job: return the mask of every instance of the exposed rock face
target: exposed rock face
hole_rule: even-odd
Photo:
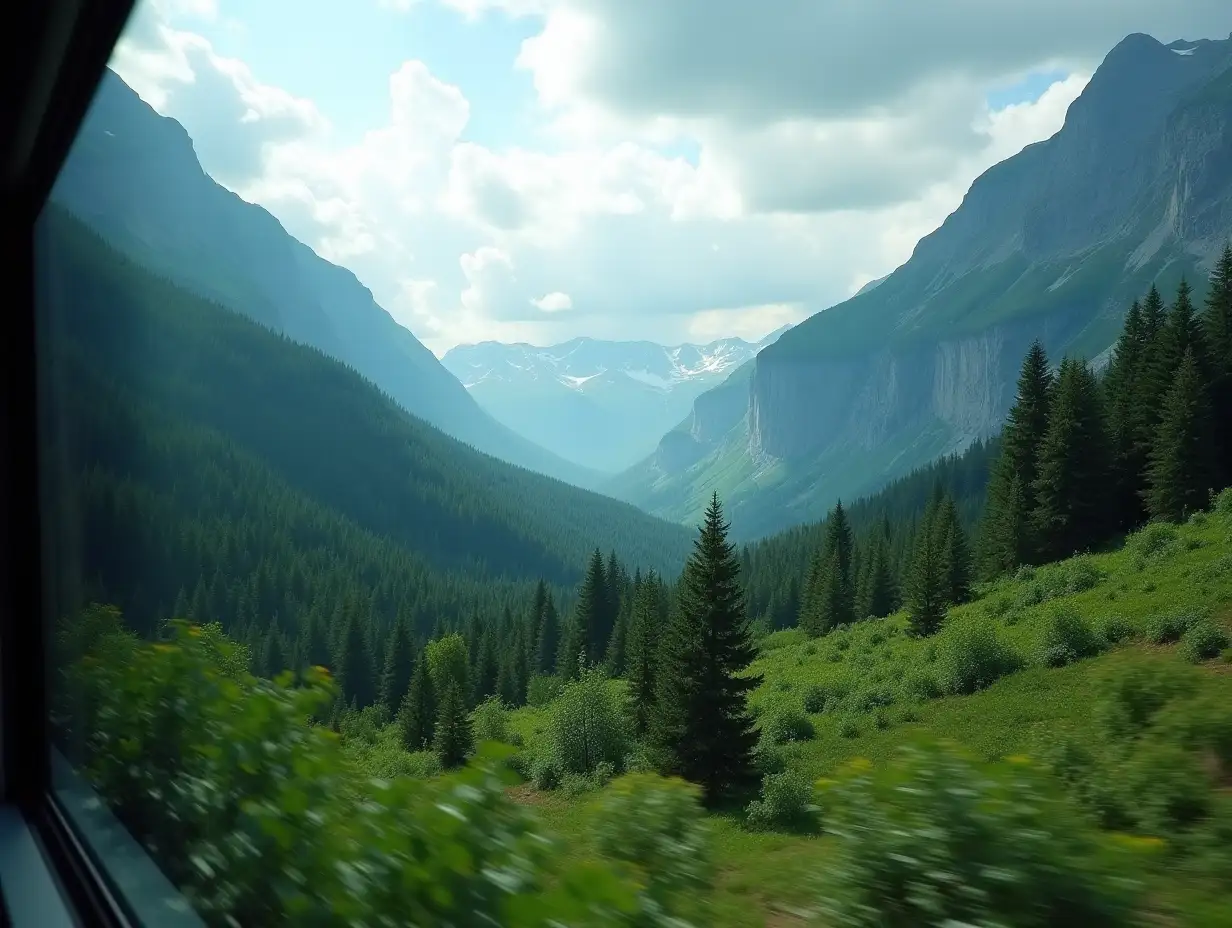
[[[1154,282],[1169,296],[1183,275],[1201,292],[1213,257],[1232,234],[1232,40],[1164,44],[1136,34],[1114,48],[1069,111],[1062,131],[985,172],[942,226],[919,242],[910,260],[878,285],[808,319],[756,356],[751,374],[743,432],[692,450],[705,452],[691,461],[666,439],[654,466],[625,476],[622,494],[664,515],[676,515],[720,466],[725,474],[743,473],[728,489],[733,522],[768,531],[821,515],[837,498],[865,493],[935,456],[959,449],[998,430],[1011,403],[1021,359],[1033,338],[1039,338],[1055,361],[1065,354],[1104,360],[1130,302]],[[696,401],[691,432],[705,437],[706,393]],[[774,481],[756,479],[773,463]],[[642,491],[653,480],[654,494]]]

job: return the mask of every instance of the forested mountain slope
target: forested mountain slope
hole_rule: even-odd
[[[933,233],[921,240],[910,260],[876,287],[804,321],[758,355],[740,399],[729,385],[718,388],[726,401],[712,404],[721,415],[703,417],[708,394],[699,397],[691,424],[666,436],[657,453],[612,484],[623,497],[670,519],[691,520],[713,489],[727,501],[738,532],[753,538],[822,514],[837,498],[861,495],[910,469],[995,432],[1012,400],[1016,366],[1030,340],[1038,337],[1054,359],[1068,353],[1094,359],[1111,346],[1130,301],[1155,281],[1166,294],[1186,275],[1201,300],[1206,272],[1232,226],[1232,40],[1162,44],[1145,35],[1132,35],[1112,50],[1070,110],[1058,134],[995,166],[975,181],[959,208]]]
[[[198,163],[191,139],[180,124],[155,112],[112,72],[107,71],[53,191],[53,199],[156,272],[352,366],[410,412],[476,448],[522,466],[580,485],[593,485],[596,476],[517,435],[491,418],[427,349],[374,300],[372,293],[349,271],[320,258],[311,248],[291,236],[267,210],[245,201],[210,178]]]
[[[689,549],[689,532],[616,501],[525,471],[478,452],[413,418],[347,366],[157,277],[109,246],[78,221],[53,207],[43,215],[39,244],[44,330],[52,375],[48,405],[49,498],[64,507],[81,507],[86,533],[84,562],[63,567],[81,578],[87,592],[123,607],[139,626],[169,614],[178,597],[206,597],[211,618],[278,621],[291,631],[311,612],[327,620],[353,606],[376,614],[378,627],[401,613],[412,615],[424,635],[439,621],[467,617],[541,577],[559,588],[576,584],[592,548],[619,549],[630,564],[675,572]]]

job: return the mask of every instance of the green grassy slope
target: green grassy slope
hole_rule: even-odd
[[[781,748],[789,769],[822,778],[857,756],[881,764],[908,740],[921,735],[953,740],[987,760],[1022,754],[1046,758],[1052,746],[1069,735],[1093,743],[1102,680],[1141,664],[1194,678],[1189,700],[1232,704],[1232,665],[1216,658],[1191,667],[1182,656],[1184,645],[1156,643],[1163,618],[1191,613],[1228,627],[1232,622],[1232,514],[1202,515],[1182,527],[1156,527],[1132,537],[1122,550],[1047,566],[984,589],[976,601],[952,610],[944,632],[930,640],[908,638],[903,614],[867,622],[813,641],[794,628],[765,638],[752,671],[765,677],[752,699],[762,719],[788,704],[801,709],[805,691],[818,686],[827,696],[825,711],[811,715],[815,738]],[[710,925],[805,925],[803,914],[817,903],[817,882],[836,850],[833,838],[799,834],[746,831],[736,813],[713,817],[718,874]],[[926,698],[909,680],[945,678],[949,641],[971,622],[991,629],[1023,661],[1023,667],[973,694]],[[1154,924],[1230,925],[1228,896],[1185,864],[1165,857],[1146,873],[1148,916]],[[1075,610],[1095,633],[1115,627],[1127,636],[1097,655],[1059,667],[1045,666],[1042,655],[1051,618],[1061,608]],[[513,792],[532,805],[580,856],[594,853],[589,822],[598,799],[594,794],[569,799],[558,793],[538,793],[524,785]],[[528,740],[543,723],[543,710],[523,709],[514,716],[517,728]]]

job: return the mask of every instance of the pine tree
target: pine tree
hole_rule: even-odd
[[[893,613],[898,606],[898,596],[897,583],[891,568],[886,538],[879,533],[871,542],[868,558],[868,566],[865,573],[865,588],[859,611],[862,617],[884,617]]]
[[[352,611],[348,616],[335,661],[337,680],[341,692],[348,701],[353,699],[360,709],[375,703],[376,696],[375,666],[358,613]]]
[[[386,648],[380,690],[380,700],[393,713],[397,712],[408,689],[413,669],[413,654],[409,628],[405,621],[397,621],[391,631]]]
[[[434,742],[437,709],[434,689],[426,653],[421,652],[415,663],[407,691],[400,705],[397,719],[403,747],[409,751],[421,751]]]
[[[980,529],[980,551],[981,573],[990,578],[1013,569],[1022,563],[1033,563],[1037,555],[1028,522],[1021,515],[1031,512],[1035,507],[1034,486],[1038,470],[1038,454],[1047,426],[1053,380],[1042,344],[1037,339],[1029,348],[1018,377],[1016,398],[1002,431],[1000,455],[993,466],[989,479],[987,504]],[[1018,490],[1011,491],[1016,482]],[[1021,493],[1021,504],[1016,498]]]
[[[636,733],[639,737],[646,733],[654,709],[657,656],[659,639],[658,588],[655,576],[651,572],[645,582],[636,587],[632,616],[626,644],[626,664],[625,673],[628,683]]]
[[[1211,487],[1212,467],[1210,438],[1212,423],[1209,404],[1194,355],[1191,349],[1184,356],[1164,402],[1162,416],[1149,464],[1146,499],[1150,513],[1155,518],[1179,523],[1190,513],[1205,507]]]
[[[969,550],[953,499],[947,494],[943,498],[937,510],[933,530],[940,553],[945,581],[944,596],[947,604],[961,604],[968,598],[970,582],[970,559]]]
[[[492,633],[485,631],[481,637],[471,678],[474,682],[474,687],[471,705],[477,705],[497,691],[499,668]]]
[[[1202,321],[1211,371],[1210,400],[1216,429],[1214,458],[1217,463],[1214,479],[1217,488],[1232,484],[1232,244],[1228,244],[1224,249],[1210,277],[1210,288],[1202,316]]]
[[[805,595],[805,604],[801,624],[810,635],[821,635],[840,625],[849,624],[855,620],[855,592],[852,573],[854,544],[851,528],[840,500],[827,516],[824,546],[813,565]]]
[[[1059,560],[1092,547],[1103,539],[1111,526],[1109,485],[1110,457],[1099,387],[1089,367],[1082,361],[1067,359],[1062,363],[1049,413],[1048,426],[1040,451],[1039,470],[1035,485],[1036,504],[1031,521],[1040,541],[1040,549],[1047,560]]]
[[[652,730],[653,741],[667,759],[668,771],[700,784],[706,801],[713,804],[756,783],[758,777],[752,760],[757,737],[747,704],[747,695],[761,683],[759,677],[739,676],[756,657],[747,627],[744,595],[740,585],[739,563],[734,546],[727,542],[728,531],[716,493],[712,499],[680,581],[677,607],[662,651]]]
[[[607,647],[604,661],[608,675],[614,677],[623,676],[625,671],[626,651],[627,623],[623,609],[617,616]]]
[[[552,596],[547,596],[544,604],[535,642],[535,669],[538,674],[552,674],[556,669],[556,657],[561,645],[559,623],[556,607]]]
[[[568,636],[568,654],[563,654],[557,665],[563,670],[576,670],[576,653],[585,653],[588,667],[601,660],[610,632],[608,624],[609,600],[610,591],[601,553],[595,548],[582,584]]]
[[[1149,428],[1138,400],[1141,382],[1147,375],[1146,368],[1150,346],[1140,305],[1136,299],[1127,314],[1122,333],[1114,349],[1103,383],[1108,420],[1108,433],[1113,461],[1115,490],[1112,507],[1117,527],[1127,530],[1140,523],[1144,515],[1142,492],[1145,473],[1145,446]]]
[[[473,748],[473,734],[465,699],[457,683],[451,683],[446,689],[440,700],[434,735],[433,748],[444,768],[449,769],[462,765]]]
[[[938,519],[938,503],[934,497],[917,532],[906,585],[906,606],[911,632],[917,636],[929,636],[939,630],[946,614],[946,602],[949,582],[939,534],[935,529]]]
[[[282,637],[276,623],[271,621],[269,628],[264,638],[261,657],[262,675],[271,680],[284,670],[288,668],[288,661]]]

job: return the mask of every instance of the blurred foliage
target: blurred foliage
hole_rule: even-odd
[[[506,798],[505,748],[490,744],[460,773],[426,779],[402,775],[373,779],[349,759],[341,736],[309,721],[333,702],[336,689],[324,671],[310,668],[300,680],[287,673],[272,681],[235,671],[243,655],[220,634],[181,622],[169,623],[165,641],[140,643],[120,629],[118,612],[97,607],[63,630],[59,645],[77,658],[65,669],[65,710],[90,707],[84,716],[65,711],[58,718],[79,746],[78,761],[104,800],[212,926],[300,926],[423,924],[542,926],[550,924],[655,925],[671,914],[670,892],[659,892],[608,867],[572,863],[541,831],[529,811]],[[650,797],[627,798],[625,817],[638,828],[674,837],[678,848],[693,847],[678,805],[656,806]],[[375,710],[347,715],[348,742],[376,748],[397,733]],[[680,881],[657,865],[655,880]],[[408,769],[417,765],[416,755],[403,754]]]
[[[997,765],[978,763],[953,748],[923,743],[906,748],[893,762],[877,768],[859,758],[850,763],[832,780],[819,783],[827,829],[838,838],[843,850],[831,872],[822,908],[829,924],[880,926],[1104,926],[1130,924],[1135,887],[1116,874],[1125,870],[1124,854],[1153,847],[1149,839],[1105,841],[1088,826],[1025,757]]]

